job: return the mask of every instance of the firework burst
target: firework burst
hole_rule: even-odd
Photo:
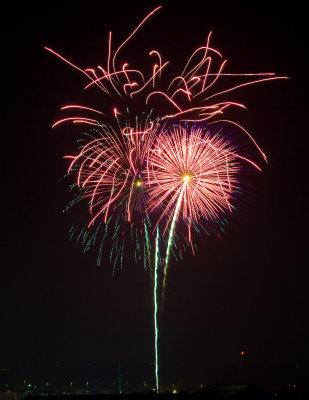
[[[158,267],[160,263],[159,242],[163,238],[160,248],[166,248],[164,260],[164,287],[171,250],[176,236],[176,226],[183,225],[182,234],[194,252],[192,234],[201,226],[207,229],[228,214],[232,213],[238,200],[239,189],[243,187],[242,175],[243,171],[261,170],[252,152],[244,152],[238,141],[239,136],[246,138],[246,143],[266,161],[266,156],[251,134],[243,127],[225,115],[227,111],[236,108],[244,109],[245,105],[230,97],[236,90],[254,84],[280,79],[288,79],[271,72],[255,73],[226,73],[227,62],[219,51],[211,45],[212,31],[208,35],[204,45],[196,49],[184,63],[183,69],[175,76],[169,77],[168,72],[169,61],[164,60],[159,51],[153,49],[147,54],[155,61],[150,69],[132,67],[129,62],[119,63],[119,54],[123,48],[138,32],[149,18],[162,7],[157,7],[143,19],[133,31],[118,47],[114,47],[111,31],[108,36],[107,57],[103,65],[90,68],[81,68],[50,48],[45,48],[88,78],[85,89],[98,88],[105,97],[104,111],[82,105],[66,105],[61,110],[75,113],[55,122],[53,127],[69,122],[86,125],[90,131],[82,143],[78,154],[66,156],[70,161],[69,174],[73,176],[78,193],[72,204],[86,201],[90,218],[87,227],[78,232],[77,228],[72,229],[71,236],[82,242],[86,251],[98,240],[100,243],[98,265],[101,261],[104,241],[108,234],[113,239],[110,260],[114,257],[114,269],[119,259],[122,266],[125,242],[134,243],[136,261],[143,258],[145,267],[154,264],[154,300],[156,387],[158,392],[158,362],[157,293]],[[217,90],[219,80],[223,85],[221,90]],[[238,140],[232,139],[235,131]],[[97,239],[101,231],[102,237]]]
[[[147,142],[152,133],[152,122],[148,127],[135,129],[128,126],[124,128],[120,135],[110,128],[100,127],[103,131],[98,138],[92,140],[85,144],[77,156],[65,156],[72,159],[68,173],[74,171],[77,177],[77,183],[80,188],[85,189],[83,196],[90,199],[89,211],[93,217],[89,223],[89,227],[101,215],[105,223],[107,222],[109,215],[121,212],[127,221],[131,222],[133,213],[137,212],[139,213],[143,212],[144,204],[142,193],[143,189],[143,183],[141,175],[144,167],[144,162],[147,150]]]
[[[236,190],[241,188],[238,173],[244,164],[256,169],[261,170],[257,164],[248,158],[243,156],[235,145],[223,135],[221,130],[215,135],[210,132],[206,126],[200,125],[184,125],[177,123],[161,131],[156,135],[154,144],[149,153],[146,175],[149,200],[150,204],[148,208],[151,211],[160,208],[161,212],[158,221],[164,220],[164,232],[167,228],[178,202],[180,202],[182,219],[186,222],[188,230],[188,240],[191,241],[191,226],[193,222],[197,225],[206,221],[212,221],[225,212],[231,212],[236,198]]]
[[[259,166],[253,161],[241,153],[239,143],[238,147],[222,133],[222,129],[213,135],[205,125],[187,124],[182,124],[178,122],[163,129],[156,135],[147,160],[147,169],[144,173],[147,182],[148,210],[151,214],[157,212],[157,224],[163,225],[163,235],[168,231],[167,248],[165,260],[165,277],[177,220],[181,219],[187,231],[185,238],[194,252],[192,238],[192,227],[215,225],[225,214],[231,214],[237,200],[237,194],[244,184],[240,178],[242,169],[248,171],[253,169],[260,170]]]
[[[122,129],[114,130],[110,127],[98,124],[91,135],[87,135],[86,142],[81,143],[79,154],[66,156],[71,162],[67,173],[74,176],[78,190],[77,199],[74,200],[74,204],[78,201],[86,202],[91,217],[87,229],[97,234],[97,227],[103,224],[105,232],[107,225],[114,225],[113,242],[116,257],[114,267],[120,253],[123,258],[123,251],[128,232],[134,241],[137,239],[136,249],[138,254],[136,258],[149,257],[150,244],[149,237],[149,218],[145,211],[146,207],[144,192],[145,184],[142,174],[146,164],[146,157],[151,139],[154,133],[153,122],[146,118],[146,123],[137,122],[133,128],[128,124]],[[99,259],[103,255],[100,250]],[[78,234],[77,238],[84,238]],[[88,248],[89,239],[86,243]]]

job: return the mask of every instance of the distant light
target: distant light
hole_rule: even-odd
[[[244,355],[246,354],[245,351],[240,351],[242,352],[239,354]]]
[[[178,392],[174,389],[172,393],[175,394]]]
[[[138,187],[142,185],[142,181],[141,180],[137,180],[135,183],[136,186]]]

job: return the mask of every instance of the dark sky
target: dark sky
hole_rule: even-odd
[[[307,242],[306,200],[307,178],[307,130],[304,88],[307,71],[305,60],[305,19],[299,2],[293,3],[293,9],[285,7],[282,2],[257,2],[243,6],[234,3],[194,2],[179,7],[168,1],[163,3],[164,8],[145,25],[128,55],[133,60],[155,48],[180,68],[195,48],[203,44],[209,31],[213,29],[213,44],[229,61],[231,72],[257,72],[272,71],[290,77],[290,81],[279,81],[241,90],[235,97],[247,105],[248,110],[235,116],[256,138],[268,156],[269,162],[257,184],[256,194],[244,216],[222,240],[212,239],[201,243],[194,259],[189,252],[183,261],[171,263],[168,278],[168,287],[164,312],[159,314],[160,338],[159,350],[162,380],[167,383],[182,378],[190,388],[201,382],[244,381],[281,384],[304,380],[309,363],[308,338],[308,275],[305,255]],[[122,360],[127,376],[137,374],[139,379],[153,361],[152,289],[149,271],[128,261],[112,278],[112,266],[107,263],[97,268],[95,251],[86,255],[69,240],[68,230],[74,222],[61,211],[70,199],[66,184],[58,180],[65,174],[67,163],[61,156],[75,151],[78,131],[69,127],[51,130],[51,125],[60,115],[60,106],[70,103],[89,104],[94,101],[83,90],[85,81],[81,75],[44,50],[44,46],[51,47],[82,67],[105,63],[108,31],[112,29],[116,41],[122,41],[150,10],[161,3],[103,2],[78,5],[71,3],[50,2],[46,9],[32,3],[19,7],[13,4],[2,17],[2,55],[4,50],[2,84],[7,91],[3,94],[2,141],[2,251],[0,277],[0,366],[33,363],[43,365],[59,362],[75,365],[93,360],[108,366]],[[237,368],[242,350],[246,351],[245,370]],[[94,102],[102,101],[99,95]]]

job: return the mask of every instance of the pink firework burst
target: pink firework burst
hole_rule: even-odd
[[[83,190],[83,198],[89,198],[89,212],[92,217],[88,226],[91,226],[99,217],[106,223],[110,216],[121,213],[122,219],[131,222],[133,214],[137,212],[140,214],[144,213],[143,186],[142,173],[151,138],[153,135],[153,123],[150,121],[143,126],[139,123],[133,128],[128,125],[124,128],[120,134],[115,132],[113,129],[98,125],[99,131],[96,131],[96,135],[83,146],[77,156],[66,156],[66,158],[72,159],[68,173],[74,172],[78,187]]]
[[[192,224],[209,223],[213,222],[224,214],[232,212],[236,198],[236,190],[240,190],[239,172],[246,165],[251,169],[261,170],[259,166],[252,160],[242,155],[239,149],[219,132],[215,136],[202,125],[186,125],[178,123],[161,130],[157,135],[153,146],[149,151],[146,175],[148,200],[150,205],[148,207],[149,212],[160,211],[157,223],[164,222],[164,232],[171,226],[173,218],[180,216],[185,222],[188,229],[188,239],[191,243],[191,232]]]

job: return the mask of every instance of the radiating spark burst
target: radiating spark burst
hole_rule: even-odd
[[[118,258],[124,244],[124,240],[129,240],[124,233],[128,231],[137,237],[133,240],[139,253],[143,255],[145,262],[148,257],[150,244],[148,239],[146,242],[144,236],[148,236],[149,219],[145,212],[144,184],[142,174],[144,168],[150,140],[153,135],[153,123],[147,119],[146,125],[137,122],[134,128],[128,125],[118,133],[110,127],[99,125],[92,135],[87,135],[87,143],[82,143],[79,153],[75,156],[66,156],[71,162],[68,170],[69,174],[74,175],[79,191],[77,200],[86,200],[90,216],[89,229],[102,223],[106,226],[110,224],[114,224],[113,246],[117,245],[116,258]],[[134,232],[127,227],[134,227]],[[138,239],[136,244],[135,239]]]
[[[187,228],[186,240],[192,245],[192,225],[214,224],[216,220],[222,218],[223,214],[232,212],[237,198],[237,193],[242,187],[239,176],[241,168],[261,170],[259,166],[252,160],[244,156],[236,146],[221,133],[213,134],[203,126],[194,124],[185,124],[177,123],[160,131],[154,138],[154,142],[149,152],[147,163],[148,168],[144,173],[147,178],[148,211],[151,213],[157,210],[158,214],[157,223],[163,225],[163,234],[169,229],[164,272],[166,274],[176,222],[181,217]]]

